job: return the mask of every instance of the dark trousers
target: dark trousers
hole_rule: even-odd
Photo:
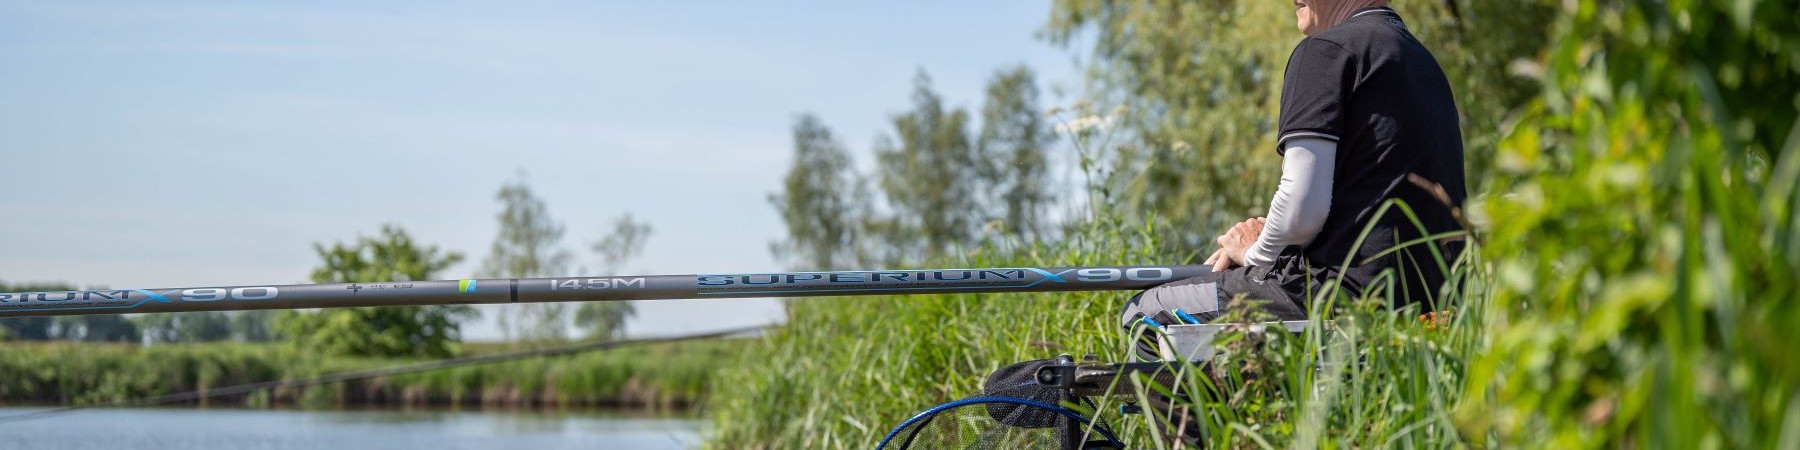
[[[1173,312],[1178,308],[1204,322],[1217,318],[1228,302],[1240,295],[1252,299],[1269,301],[1261,307],[1279,320],[1306,320],[1305,304],[1312,278],[1305,270],[1284,270],[1284,263],[1270,266],[1237,267],[1223,272],[1214,272],[1157,286],[1132,296],[1121,312],[1121,327],[1136,330],[1134,350],[1140,361],[1160,360],[1157,332],[1141,322],[1146,318],[1164,325],[1186,323]]]

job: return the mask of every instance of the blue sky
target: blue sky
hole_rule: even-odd
[[[317,260],[311,245],[374,233],[382,223],[398,223],[420,240],[465,253],[468,261],[440,275],[451,279],[472,273],[495,235],[495,190],[521,174],[568,230],[564,245],[579,250],[602,235],[611,217],[628,212],[655,226],[644,256],[628,267],[642,274],[779,270],[767,248],[783,231],[765,196],[777,189],[791,154],[789,128],[796,113],[817,112],[868,165],[868,149],[891,115],[907,107],[913,74],[923,67],[950,103],[978,109],[983,83],[996,68],[1029,64],[1044,82],[1077,92],[1081,78],[1071,53],[1033,38],[1048,15],[1049,2],[527,2],[0,2],[0,159],[7,166],[0,198],[0,281],[65,281],[84,286],[136,287],[303,282]],[[780,318],[779,305],[769,299],[643,302],[631,334],[662,334],[728,327]],[[485,321],[467,330],[472,339],[498,336]],[[1046,105],[1073,101],[1046,91]],[[593,268],[592,255],[578,250],[580,261]]]

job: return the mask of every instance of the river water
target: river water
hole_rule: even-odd
[[[600,412],[472,411],[410,411],[386,410],[321,411],[171,408],[167,409],[91,409],[17,422],[0,422],[0,449],[17,450],[184,450],[188,449],[285,450],[315,449],[336,450],[380,449],[385,450],[418,449],[443,450],[680,449],[698,447],[704,421],[683,417],[661,417]],[[31,412],[33,408],[0,408],[0,416]]]

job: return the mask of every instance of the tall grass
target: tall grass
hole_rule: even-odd
[[[906,417],[930,406],[979,393],[981,381],[993,370],[1013,362],[1054,357],[1060,353],[1099,355],[1104,360],[1127,361],[1125,337],[1116,320],[1129,292],[962,294],[800,300],[790,301],[788,326],[768,336],[738,364],[724,370],[711,408],[715,428],[710,445],[721,448],[867,448]],[[1416,320],[1417,311],[1393,313],[1381,297],[1346,299],[1331,324],[1297,336],[1249,332],[1250,325],[1240,327],[1217,361],[1218,373],[1187,372],[1181,381],[1200,414],[1207,440],[1223,448],[1304,443],[1380,447],[1402,444],[1429,447],[1455,446],[1460,440],[1450,413],[1461,391],[1463,372],[1481,339],[1482,275],[1464,266],[1467,283],[1447,304],[1456,306],[1446,322],[1429,324]],[[1142,264],[1176,260],[1186,255],[1154,255],[1157,233],[1152,225],[1127,225],[1108,214],[1084,224],[1059,245],[1000,251],[987,249],[950,263],[966,266],[1032,266]],[[1121,437],[1137,447],[1169,447],[1177,443],[1155,424],[1154,410],[1121,418],[1114,398],[1098,407],[1101,419],[1116,426]],[[1315,358],[1325,344],[1347,362],[1328,372],[1315,371]],[[1241,308],[1231,317],[1255,321],[1253,309]]]
[[[1117,330],[1115,309],[1122,299],[1115,293],[1033,293],[1025,294],[965,294],[790,300],[788,325],[769,335],[739,363],[723,370],[711,408],[716,428],[711,440],[714,446],[737,448],[851,448],[872,446],[884,432],[912,413],[935,404],[977,393],[981,377],[1007,363],[1068,353],[1118,356],[1123,342]],[[981,252],[955,263],[970,266],[1089,265],[1155,260],[1141,251],[1155,246],[1125,244],[1155,236],[1151,229],[1115,230],[1071,240],[1063,248],[1030,247],[1007,253]]]

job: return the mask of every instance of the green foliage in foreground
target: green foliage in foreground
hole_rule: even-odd
[[[364,381],[312,387],[213,401],[219,404],[267,405],[272,401],[315,407],[368,403],[442,404],[446,403],[506,406],[556,405],[614,405],[658,408],[688,406],[705,398],[715,369],[736,341],[726,340],[644,345],[559,357],[530,359],[417,373]],[[65,342],[35,343],[13,342],[0,352],[0,398],[6,402],[88,404],[113,402],[271,380],[296,379],[419,362],[425,360],[320,356],[278,343],[203,343],[148,346]]]
[[[1545,49],[1528,61],[1505,61],[1540,85],[1523,105],[1506,113],[1511,125],[1469,139],[1494,143],[1493,158],[1470,163],[1495,169],[1490,187],[1470,204],[1482,246],[1466,266],[1447,329],[1412,321],[1415,311],[1384,311],[1382,299],[1334,299],[1333,326],[1296,337],[1247,332],[1231,334],[1215,373],[1184,376],[1208,444],[1222,448],[1343,447],[1374,448],[1800,448],[1800,356],[1789,348],[1800,333],[1800,142],[1800,1],[1623,1],[1538,2],[1560,13],[1543,26]],[[922,295],[861,301],[792,302],[790,325],[746,358],[759,364],[727,371],[716,403],[714,445],[756,448],[866,448],[911,412],[974,393],[984,375],[1003,364],[1066,352],[1124,359],[1114,318],[1124,294]],[[1187,230],[1129,230],[1116,225],[1118,213],[1100,212],[1058,248],[980,254],[957,263],[976,265],[1075,265],[1172,261],[1183,255],[1143,253],[1160,241],[1186,241]],[[1151,417],[1120,421],[1109,404],[1098,408],[1135,447],[1176,446]],[[1321,346],[1344,363],[1316,373],[1308,364]],[[1164,16],[1135,16],[1127,4],[1091,2],[1149,22]],[[1478,124],[1500,124],[1499,110],[1483,108]],[[1121,39],[1165,39],[1133,27]],[[1125,166],[1118,175],[1130,181],[1150,177]],[[1479,70],[1480,64],[1451,64],[1449,72]],[[1167,170],[1202,170],[1212,166],[1176,165]],[[1191,189],[1218,188],[1195,177]],[[1103,188],[1096,206],[1115,202]],[[1484,33],[1492,39],[1515,39],[1510,33]],[[1503,62],[1476,60],[1492,70]]]
[[[1800,448],[1800,355],[1791,347],[1800,334],[1800,184],[1800,22],[1793,18],[1800,1],[1637,1],[1571,2],[1551,31],[1556,38],[1542,63],[1543,95],[1522,111],[1519,123],[1502,143],[1499,168],[1505,172],[1485,208],[1492,221],[1490,257],[1498,272],[1493,316],[1488,319],[1491,347],[1476,364],[1458,418],[1471,438],[1494,432],[1494,443],[1573,448]]]

